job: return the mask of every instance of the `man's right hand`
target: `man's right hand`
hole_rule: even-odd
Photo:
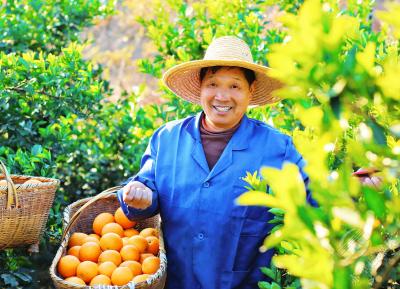
[[[123,187],[123,199],[124,201],[127,205],[136,209],[145,209],[149,207],[152,203],[152,190],[140,182],[136,181],[132,181],[127,184],[127,185]]]

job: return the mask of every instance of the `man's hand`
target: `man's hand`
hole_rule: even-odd
[[[124,187],[123,188],[123,199],[124,201],[127,205],[136,209],[145,209],[149,207],[152,203],[152,190],[140,182],[136,181],[133,181],[129,183]]]

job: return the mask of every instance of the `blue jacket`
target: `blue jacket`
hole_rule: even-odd
[[[167,289],[225,289],[238,288],[243,289],[258,288],[257,282],[265,279],[258,267],[269,265],[273,252],[260,253],[259,248],[273,226],[267,222],[273,217],[264,206],[236,206],[233,200],[246,191],[244,186],[248,184],[242,180],[246,173],[257,171],[263,166],[281,168],[285,161],[297,164],[301,170],[306,185],[308,180],[302,169],[304,165],[304,160],[295,148],[290,137],[281,133],[262,122],[244,116],[239,127],[227,145],[220,158],[210,172],[201,142],[199,126],[201,117],[201,113],[186,119],[170,122],[158,129],[152,137],[142,159],[140,172],[128,180],[138,180],[153,190],[153,201],[151,206],[144,210],[135,209],[127,206],[122,200],[121,191],[118,195],[123,210],[129,218],[138,220],[160,213],[162,218],[162,228],[164,236],[168,262],[167,269]]]

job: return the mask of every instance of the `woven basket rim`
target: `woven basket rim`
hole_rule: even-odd
[[[15,184],[16,189],[17,188],[25,188],[40,187],[57,186],[61,183],[59,179],[46,177],[36,176],[24,175],[12,174],[9,176],[13,179],[16,178],[20,178],[35,179],[41,181],[42,181],[42,183],[32,184]],[[0,185],[0,190],[4,190],[7,189],[7,185]],[[1,176],[0,174],[0,180],[6,179],[3,173]]]

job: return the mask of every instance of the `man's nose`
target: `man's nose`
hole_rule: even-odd
[[[220,100],[227,100],[228,96],[227,92],[223,89],[218,89],[215,95],[215,99]]]

